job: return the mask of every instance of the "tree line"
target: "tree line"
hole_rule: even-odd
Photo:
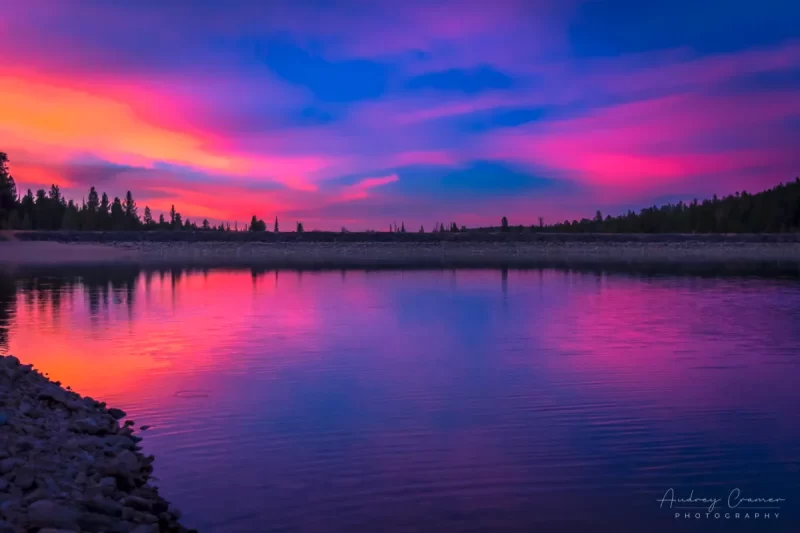
[[[701,202],[695,199],[687,203],[681,202],[643,208],[638,213],[630,210],[619,216],[604,216],[599,209],[593,218],[585,218],[545,225],[542,218],[538,216],[538,224],[512,226],[504,215],[499,227],[477,228],[475,231],[579,233],[780,233],[800,231],[800,177],[792,181],[755,194],[742,191],[720,198],[716,195]]]
[[[163,213],[156,220],[147,205],[141,214],[130,190],[122,200],[118,197],[111,198],[105,193],[99,194],[94,186],[89,189],[88,196],[79,204],[64,197],[58,185],[53,184],[49,190],[40,189],[33,193],[30,189],[19,197],[15,181],[9,170],[7,153],[0,152],[0,229],[37,230],[84,230],[88,231],[181,230],[232,231],[230,223],[212,225],[204,218],[199,224],[184,217],[172,205],[167,219]],[[266,225],[254,216],[249,226],[245,225],[242,229],[246,231],[265,231]],[[303,232],[302,223],[298,223],[296,231]],[[278,221],[276,216],[274,230],[278,232]],[[234,223],[233,231],[239,230],[238,223]]]
[[[701,202],[695,199],[687,203],[681,202],[643,208],[637,213],[631,210],[617,217],[605,216],[598,210],[592,219],[573,220],[547,226],[547,231],[560,232],[654,233],[779,233],[800,231],[800,177],[792,181],[755,194],[742,191],[720,198],[716,195]]]
[[[617,217],[605,216],[598,210],[594,217],[545,225],[542,217],[538,217],[538,223],[528,227],[533,231],[562,232],[653,233],[775,233],[800,231],[800,177],[791,182],[754,194],[743,191],[720,198],[715,195],[710,199],[647,207],[637,213],[631,210]],[[173,205],[167,219],[162,213],[156,220],[146,205],[141,216],[132,194],[129,190],[123,199],[117,197],[110,199],[106,193],[100,194],[91,186],[87,198],[80,205],[64,198],[58,185],[52,185],[48,192],[43,189],[20,196],[9,170],[7,154],[0,152],[0,229],[75,230],[188,230],[231,231],[230,224],[211,225],[206,218],[199,225],[182,217]],[[497,231],[527,231],[525,226],[512,226],[504,215],[500,227],[468,229],[453,222],[448,225],[435,222],[432,232]],[[267,231],[267,223],[253,215],[248,225],[244,225],[243,230],[255,232]],[[406,226],[395,222],[389,225],[389,232],[406,233]],[[295,232],[304,233],[303,222],[296,222]],[[279,233],[279,222],[276,216],[272,230]],[[239,231],[238,222],[232,230]],[[425,233],[424,226],[418,232]]]

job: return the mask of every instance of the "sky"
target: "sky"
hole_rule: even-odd
[[[253,214],[270,222],[277,216],[286,226],[302,220],[306,229],[388,229],[390,222],[429,229],[435,222],[496,226],[503,215],[515,226],[593,216],[597,209],[611,215],[650,205],[769,188],[800,174],[800,5],[794,0],[615,0],[371,1],[137,0],[0,0],[0,150],[9,153],[12,174],[23,191],[59,184],[67,197],[80,201],[92,185],[117,197],[131,189],[141,210],[148,204],[156,216],[174,206],[185,218],[245,223]]]

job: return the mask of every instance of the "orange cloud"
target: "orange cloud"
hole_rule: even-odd
[[[335,162],[335,158],[318,155],[284,156],[227,152],[215,146],[213,134],[191,133],[160,126],[152,120],[144,118],[127,100],[82,88],[76,90],[69,80],[51,79],[26,74],[21,76],[0,76],[0,115],[4,116],[0,128],[0,137],[5,151],[34,154],[37,161],[65,161],[77,154],[88,154],[116,164],[152,169],[155,163],[167,163],[232,177],[268,178],[294,189],[312,191],[317,188],[310,178]],[[167,103],[159,103],[148,107],[168,107]],[[141,90],[133,100],[141,103]]]

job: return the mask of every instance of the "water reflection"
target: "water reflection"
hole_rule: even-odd
[[[559,271],[275,272],[262,269],[220,271],[111,269],[66,271],[0,278],[0,350],[10,351],[77,390],[126,409],[139,423],[154,426],[145,440],[146,452],[155,453],[162,486],[202,531],[477,531],[582,530],[605,518],[626,529],[736,530],[741,524],[677,523],[654,503],[667,487],[724,492],[737,485],[751,492],[783,497],[796,504],[800,451],[799,401],[800,287],[794,280],[641,276]],[[789,508],[774,532],[797,523]]]

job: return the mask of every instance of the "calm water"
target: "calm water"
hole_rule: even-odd
[[[800,489],[800,282],[788,280],[645,277],[552,271],[365,272],[121,271],[103,270],[0,278],[0,351],[11,352],[80,392],[122,408],[139,424],[153,425],[145,434],[145,452],[156,454],[156,473],[165,495],[184,511],[186,524],[207,532],[302,531],[329,532],[594,530],[587,527],[605,520],[632,531],[794,531],[798,527]],[[680,519],[658,502],[671,486],[679,497],[722,497],[717,511],[728,512],[727,495],[737,486],[745,497],[785,498],[778,511],[752,518]]]

